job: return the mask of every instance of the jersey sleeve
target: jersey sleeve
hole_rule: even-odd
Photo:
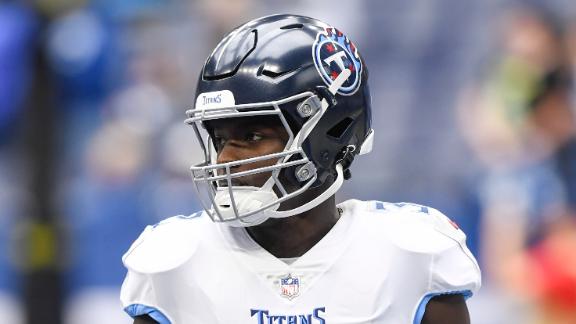
[[[124,264],[128,270],[121,288],[120,298],[125,312],[133,318],[143,315],[148,315],[157,322],[161,324],[167,324],[171,323],[159,305],[155,297],[152,275],[139,272],[133,269],[126,263],[126,259],[147,237],[152,229],[152,227],[148,226],[123,257]]]
[[[445,237],[450,243],[444,248],[436,252],[432,257],[432,261],[430,271],[430,284],[429,291],[432,293],[461,293],[468,297],[474,293],[480,288],[481,282],[481,272],[476,260],[466,245],[466,236],[463,231],[459,229],[457,225],[447,217],[436,210],[432,210],[431,214],[435,219],[435,230]]]
[[[171,272],[177,272],[180,267],[191,259],[197,249],[204,228],[202,225],[209,221],[200,217],[200,212],[189,216],[177,216],[166,219],[157,224],[146,227],[122,258],[122,262],[127,269],[127,273],[121,289],[121,301],[126,312],[131,316],[148,315],[161,324],[173,323],[170,319],[176,312],[169,300],[172,292],[167,286],[166,278],[170,277]]]
[[[433,293],[461,293],[468,297],[474,293],[479,289],[481,282],[481,277],[480,272],[475,260],[470,254],[466,246],[460,246],[458,245],[441,252],[433,257],[431,268],[430,281],[430,286],[429,290]]]
[[[171,322],[160,308],[155,298],[152,283],[146,275],[137,273],[133,271],[129,270],[126,276],[121,289],[121,301],[126,313],[133,318],[143,315],[148,315],[157,322],[161,324],[170,324]]]
[[[431,215],[433,219],[434,229],[443,239],[444,243],[442,249],[437,250],[432,253],[430,267],[428,288],[425,294],[421,298],[415,310],[413,323],[421,323],[428,302],[433,298],[440,295],[451,294],[461,294],[467,299],[477,292],[481,285],[481,272],[476,260],[466,245],[466,236],[463,231],[459,229],[457,225],[447,217],[437,210],[431,209]]]
[[[425,258],[428,265],[422,275],[426,276],[428,281],[424,289],[426,293],[441,293],[464,292],[471,294],[479,289],[481,281],[480,269],[474,257],[466,245],[466,236],[456,223],[439,211],[433,208],[421,205],[408,203],[392,203],[376,202],[373,209],[377,212],[387,214],[383,228],[387,239],[406,253],[411,254],[417,254]]]

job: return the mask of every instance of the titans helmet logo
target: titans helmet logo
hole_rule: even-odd
[[[324,31],[317,34],[313,47],[313,57],[316,68],[326,84],[330,86],[340,73],[346,69],[350,70],[350,75],[338,90],[337,92],[342,95],[352,95],[357,91],[360,85],[361,81],[362,63],[356,47],[344,34],[335,28],[331,27],[327,27]]]

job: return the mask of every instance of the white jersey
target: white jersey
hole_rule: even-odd
[[[213,223],[203,212],[188,217],[178,216],[147,227],[122,259],[129,271],[122,287],[121,298],[126,311],[132,316],[148,314],[160,323],[185,324],[231,324],[330,324],[373,323],[415,324],[420,323],[427,302],[438,294],[457,293],[470,297],[480,286],[480,271],[476,261],[465,244],[465,234],[446,217],[435,209],[419,205],[350,200],[339,205],[343,212],[339,220],[326,236],[305,254],[289,264],[276,258],[253,241],[244,228],[236,228]]]

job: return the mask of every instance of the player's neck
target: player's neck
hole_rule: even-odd
[[[308,251],[326,235],[339,219],[340,214],[335,203],[335,197],[333,196],[311,210],[301,214],[281,219],[271,219],[261,225],[247,228],[249,235],[263,248],[276,257],[281,258],[286,258],[299,257]]]

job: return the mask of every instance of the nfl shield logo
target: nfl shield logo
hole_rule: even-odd
[[[291,299],[299,295],[299,286],[300,282],[299,278],[295,277],[293,277],[289,273],[288,276],[280,279],[281,295],[286,298]]]

